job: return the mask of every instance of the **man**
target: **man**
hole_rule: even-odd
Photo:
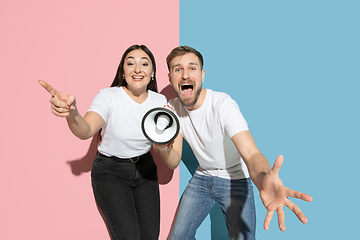
[[[181,130],[174,142],[167,147],[155,145],[155,149],[161,154],[162,158],[167,166],[174,169],[180,164],[183,138],[189,143],[199,163],[198,168],[183,194],[178,210],[174,226],[171,233],[170,239],[194,239],[196,231],[217,201],[224,214],[230,239],[255,239],[255,215],[254,200],[251,180],[259,190],[262,201],[268,211],[265,218],[264,227],[267,231],[270,222],[275,211],[277,211],[279,228],[283,231],[285,230],[283,205],[287,207],[295,213],[301,222],[306,223],[307,219],[300,209],[287,197],[293,197],[312,202],[311,196],[285,187],[278,176],[278,172],[283,162],[283,156],[278,156],[272,169],[267,160],[258,149],[236,102],[226,94],[202,88],[205,74],[203,67],[203,57],[197,50],[186,46],[181,46],[172,50],[167,59],[169,81],[173,87],[178,97],[169,101],[179,118]]]

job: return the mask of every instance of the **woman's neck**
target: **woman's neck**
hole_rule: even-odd
[[[126,92],[128,96],[136,102],[140,104],[144,102],[147,99],[148,95],[148,91],[146,88],[145,91],[139,89],[138,91],[130,90],[129,90],[127,86],[123,86],[124,91]]]

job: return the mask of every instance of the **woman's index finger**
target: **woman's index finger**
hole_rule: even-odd
[[[57,93],[57,91],[50,85],[46,82],[42,80],[40,80],[38,81],[40,85],[44,88],[53,96],[55,96]]]

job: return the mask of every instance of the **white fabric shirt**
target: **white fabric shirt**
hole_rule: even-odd
[[[145,137],[141,129],[141,121],[146,112],[155,107],[162,107],[167,104],[167,100],[165,96],[155,92],[148,90],[148,97],[144,102],[140,104],[131,99],[122,87],[112,87],[110,88],[100,90],[94,99],[88,111],[92,111],[97,113],[102,117],[105,122],[101,132],[102,140],[98,147],[98,151],[103,154],[109,156],[115,156],[121,158],[126,158],[135,157],[146,153],[151,149],[151,144]]]
[[[206,97],[202,106],[196,110],[190,111],[183,106],[178,98],[169,101],[170,105],[173,107],[179,118],[181,129],[181,133],[184,138],[189,144],[199,163],[196,173],[204,175],[208,175],[231,179],[240,179],[250,177],[247,168],[231,139],[235,134],[248,129],[247,123],[242,115],[236,102],[228,95],[224,93],[214,91],[207,89]]]

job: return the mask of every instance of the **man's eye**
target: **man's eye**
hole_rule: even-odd
[[[175,69],[175,72],[180,72],[182,70],[180,69]]]

